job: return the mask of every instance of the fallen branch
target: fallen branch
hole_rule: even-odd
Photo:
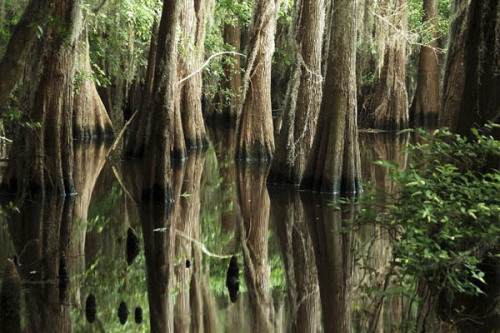
[[[125,131],[133,120],[137,114],[139,110],[136,110],[132,116],[125,124],[117,137],[114,142],[106,158],[109,159],[109,158],[111,155],[111,154],[117,146]]]
[[[14,142],[12,140],[2,136],[0,136],[0,140],[2,140],[12,143],[10,142]]]
[[[202,66],[195,71],[190,74],[182,79],[178,82],[179,84],[187,80],[200,72],[205,67],[209,64],[212,59],[220,55],[226,54],[239,55],[245,57],[245,55],[237,52],[229,51],[223,51],[212,55],[213,56],[210,56]]]

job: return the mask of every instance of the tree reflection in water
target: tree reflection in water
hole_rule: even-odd
[[[390,232],[375,226],[361,228],[353,232],[338,232],[354,214],[352,209],[339,210],[330,205],[332,198],[295,191],[284,186],[266,186],[267,165],[256,165],[244,167],[234,163],[234,132],[212,130],[213,148],[205,153],[194,153],[185,162],[173,167],[170,181],[175,202],[168,204],[141,203],[143,165],[140,161],[106,162],[107,146],[76,146],[75,163],[77,167],[75,183],[79,194],[75,199],[49,198],[44,202],[17,202],[20,213],[12,211],[0,229],[0,268],[3,273],[7,257],[17,254],[20,262],[22,330],[28,332],[104,331],[165,332],[298,332],[401,331],[400,325],[411,309],[409,301],[396,297],[381,297],[365,293],[363,287],[384,288],[390,261]],[[379,190],[392,191],[384,169],[366,162],[379,159],[397,160],[403,168],[407,156],[398,152],[409,139],[370,134],[361,137],[364,179],[377,179]],[[240,283],[237,301],[233,304],[225,283],[231,256],[237,257]],[[136,231],[139,255],[128,266],[126,258],[126,240],[129,227]],[[122,300],[131,314],[123,327],[116,314]],[[365,265],[375,269],[377,274],[367,270]]]

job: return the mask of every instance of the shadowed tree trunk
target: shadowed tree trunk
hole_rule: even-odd
[[[428,25],[432,39],[426,44],[429,46],[421,46],[419,60],[419,66],[417,84],[415,95],[410,111],[410,116],[414,126],[432,127],[436,126],[440,109],[439,82],[438,53],[435,49],[437,47],[438,17],[438,0],[423,0],[424,17],[423,22]]]
[[[284,194],[282,188],[269,187],[271,199],[271,211],[273,219],[276,223],[281,246],[287,281],[287,291],[290,307],[289,327],[287,327],[287,331],[300,333],[305,332],[316,332],[318,328],[317,322],[318,280],[313,245],[305,221],[304,211],[298,192],[286,191]]]
[[[178,124],[176,119],[172,119],[175,115],[175,100],[178,92],[177,75],[177,34],[176,30],[182,3],[180,0],[164,1],[158,36],[158,44],[153,91],[153,99],[150,109],[152,124],[150,139],[147,146],[145,165],[145,172],[146,176],[141,197],[145,201],[149,200],[166,202],[172,200],[172,195],[169,182],[170,160],[170,133],[169,128],[173,120],[175,128]]]
[[[267,166],[260,165],[259,167],[250,168],[246,166],[242,166],[238,171],[239,177],[239,194],[243,220],[240,229],[240,238],[243,251],[243,255],[245,270],[245,279],[248,291],[253,319],[253,332],[272,332],[274,323],[274,311],[270,287],[270,268],[268,258],[268,233],[270,206],[270,201],[265,182],[267,171]]]
[[[360,162],[357,123],[356,98],[356,23],[357,1],[337,0],[333,4],[333,12],[331,33],[326,74],[323,90],[323,96],[317,128],[311,152],[301,184],[301,188],[311,188],[318,191],[333,193],[356,193],[360,191]]]
[[[388,25],[382,30],[386,35],[384,38],[385,49],[382,56],[383,60],[379,74],[379,78],[375,84],[373,95],[369,97],[368,106],[368,110],[373,113],[368,126],[379,129],[388,130],[399,130],[408,126],[409,117],[408,112],[408,101],[405,83],[406,75],[406,40],[402,35],[407,31],[407,4],[406,0],[391,0],[385,2],[382,8],[383,12],[381,14],[389,20],[390,25],[384,21],[379,20],[379,25]]]
[[[15,264],[11,259],[7,259],[5,270],[3,274],[0,295],[0,333],[17,333],[21,332],[21,280]]]
[[[500,84],[500,42],[500,0],[488,0],[471,2],[470,9],[470,19],[468,20],[465,44],[465,81],[457,124],[454,130],[466,135],[471,127],[480,125],[489,120],[498,122],[500,118],[500,95],[498,91]],[[453,35],[449,38],[458,38]]]
[[[17,82],[21,77],[26,56],[31,49],[34,41],[38,33],[40,33],[39,28],[45,31],[45,25],[48,20],[54,2],[42,0],[31,0],[25,10],[10,39],[5,54],[0,63],[0,95],[0,110],[4,108],[12,90]]]
[[[322,40],[324,25],[324,0],[316,0],[312,1],[296,1],[295,6],[295,24],[296,28],[293,32],[293,53],[296,57],[294,61],[291,80],[289,84],[284,113],[283,128],[278,136],[276,150],[268,181],[272,183],[283,183],[299,185],[304,172],[316,129],[318,116],[321,103],[322,90],[321,62]]]
[[[271,61],[274,50],[274,37],[276,28],[277,12],[280,0],[255,0],[253,7],[253,18],[250,30],[250,37],[247,66],[243,80],[242,98],[240,103],[241,115],[238,126],[238,132],[239,138],[237,154],[236,158],[244,161],[261,160],[271,160],[274,150],[274,142],[271,103]]]
[[[240,98],[240,92],[242,80],[241,73],[240,55],[235,55],[233,56],[228,56],[228,60],[223,62],[224,74],[221,84],[221,87],[224,93],[222,97],[222,104],[225,108],[223,118],[231,122],[235,121],[239,117],[238,110],[238,102]],[[235,22],[224,24],[224,40],[225,44],[231,47],[234,52],[241,52],[241,30],[239,25],[240,23],[237,18]]]
[[[37,86],[32,107],[29,111],[28,119],[41,124],[40,128],[20,128],[12,148],[11,155],[12,162],[5,178],[4,188],[11,193],[28,193],[32,195],[43,194],[48,192],[62,195],[74,193],[73,174],[73,96],[76,50],[82,28],[82,5],[81,0],[75,0],[67,1],[59,0],[54,2],[52,16],[60,18],[61,27],[55,26],[49,31],[50,39],[44,41],[44,47],[47,51],[47,56],[42,58],[44,65],[40,80]],[[37,81],[36,76],[28,80]],[[60,29],[65,29],[63,34]]]
[[[465,85],[465,54],[467,37],[466,33],[469,19],[469,2],[462,0],[454,0],[452,3],[450,22],[450,35],[448,41],[445,75],[444,73],[442,100],[442,111],[439,116],[440,120],[438,125],[456,129],[458,118],[457,116],[460,109],[460,105],[462,97],[462,93]]]

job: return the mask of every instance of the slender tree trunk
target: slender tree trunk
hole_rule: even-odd
[[[241,73],[240,55],[229,56],[227,61],[223,62],[224,76],[222,79],[221,86],[223,92],[221,98],[224,109],[223,119],[226,119],[230,122],[236,121],[237,117],[239,117],[238,110],[238,102],[240,98],[240,92],[242,80]],[[238,20],[233,23],[224,23],[224,40],[225,44],[231,47],[234,52],[241,52],[241,31]]]
[[[295,11],[297,15],[295,19],[294,44],[293,51],[296,57],[294,61],[291,80],[288,89],[287,99],[284,112],[284,127],[278,136],[276,151],[268,181],[272,182],[299,185],[304,173],[315,133],[321,102],[322,90],[321,60],[322,40],[324,25],[324,0],[315,0],[313,1],[297,1]]]
[[[302,188],[311,188],[318,191],[333,193],[356,193],[360,191],[360,161],[357,124],[356,97],[356,23],[357,1],[337,0],[333,4],[333,12],[331,33],[327,67],[323,91],[323,96],[318,124],[311,152],[301,185]]]
[[[42,0],[31,0],[24,12],[11,37],[5,54],[0,63],[0,95],[0,110],[3,109],[10,96],[10,93],[17,82],[21,77],[26,56],[31,49],[34,40],[39,32],[39,28],[45,31],[45,25],[54,2]]]
[[[437,47],[438,15],[438,0],[423,0],[424,20],[424,24],[429,24],[430,33],[432,39],[427,46],[421,46],[420,52],[417,85],[414,99],[411,107],[410,114],[412,121],[415,126],[431,127],[436,126],[440,109],[439,82],[438,56],[435,48]]]
[[[405,83],[406,75],[406,41],[401,34],[406,32],[407,28],[407,4],[406,0],[392,0],[385,2],[382,15],[386,16],[391,21],[391,25],[382,30],[388,35],[384,37],[385,43],[385,50],[383,54],[383,60],[379,78],[375,85],[375,90],[369,101],[368,111],[373,113],[370,126],[378,129],[389,130],[399,130],[408,126],[409,117],[408,110],[408,101]],[[380,21],[379,25],[387,25],[386,22]]]
[[[158,45],[153,92],[153,102],[151,106],[152,128],[145,161],[145,171],[147,176],[143,187],[142,200],[149,200],[166,202],[173,200],[169,182],[170,156],[169,128],[175,114],[175,100],[178,92],[177,75],[177,34],[176,30],[182,3],[180,0],[164,1],[158,36]]]
[[[500,43],[500,0],[471,1],[470,10],[470,18],[468,22],[467,40],[465,56],[465,81],[457,124],[455,129],[458,133],[467,134],[471,127],[483,125],[487,120],[498,122],[500,118],[500,96],[498,88],[500,84]]]
[[[44,194],[48,192],[62,195],[75,193],[73,178],[73,98],[76,50],[82,28],[82,0],[73,0],[69,1],[59,0],[54,3],[52,15],[60,17],[62,26],[66,29],[66,33],[61,33],[60,29],[54,28],[49,32],[51,37],[44,46],[48,48],[48,53],[38,86],[34,95],[34,102],[28,118],[32,121],[41,123],[39,129],[21,128],[16,137],[11,153],[12,161],[8,168],[4,186],[9,192],[14,193]]]
[[[464,0],[455,0],[452,4],[450,23],[450,33],[448,41],[445,75],[444,75],[442,101],[442,111],[440,114],[440,126],[446,126],[452,128],[457,128],[458,115],[462,98],[462,94],[465,84],[465,56],[467,41],[467,29],[469,18],[469,2]]]
[[[274,50],[274,37],[276,28],[277,12],[280,0],[255,0],[253,7],[253,19],[250,31],[250,39],[247,65],[243,81],[242,99],[240,107],[242,108],[241,117],[238,124],[239,140],[237,154],[237,159],[246,161],[257,160],[271,160],[274,150],[274,142],[271,103],[271,61]]]

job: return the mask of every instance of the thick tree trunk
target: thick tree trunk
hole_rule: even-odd
[[[86,30],[79,43],[77,66],[82,77],[78,78],[75,88],[73,123],[73,137],[78,140],[83,140],[104,138],[113,136],[113,126],[102,101],[98,93],[94,82],[91,76],[92,72],[90,61],[88,36]]]
[[[465,81],[457,124],[455,129],[458,133],[467,134],[471,127],[483,125],[488,120],[498,122],[500,118],[500,96],[498,88],[500,84],[500,45],[500,0],[488,0],[471,2],[470,9],[470,18],[468,22],[467,38],[465,56]]]
[[[357,193],[361,190],[360,177],[360,161],[357,124],[356,97],[356,23],[357,1],[336,0],[334,4],[332,21],[334,25],[331,30],[330,44],[336,46],[329,48],[328,62],[323,90],[323,96],[317,129],[308,162],[301,185],[302,188],[311,188],[318,191],[333,193]]]
[[[177,75],[177,34],[176,30],[182,3],[180,0],[164,2],[158,37],[158,44],[153,93],[153,102],[150,109],[152,122],[151,136],[148,144],[145,165],[146,178],[143,187],[142,200],[149,200],[165,202],[173,200],[169,182],[170,162],[170,135],[169,127],[173,119],[175,111],[175,100],[178,92]]]
[[[40,128],[21,128],[15,139],[11,153],[11,162],[7,171],[4,187],[11,193],[28,193],[32,195],[50,193],[62,195],[75,193],[73,178],[73,97],[76,51],[82,27],[82,5],[81,0],[73,0],[69,1],[57,0],[54,5],[53,15],[61,18],[61,22],[66,28],[67,33],[61,34],[57,27],[50,31],[51,38],[44,44],[48,51],[40,81],[34,95],[34,102],[29,114],[29,120],[41,123]]]
[[[278,137],[276,151],[268,181],[278,183],[285,183],[299,185],[304,173],[315,133],[321,102],[322,91],[321,60],[322,41],[324,25],[324,0],[305,1],[296,1],[296,10],[297,16],[295,20],[297,28],[293,33],[294,37],[294,50],[295,58],[284,111],[284,126]]]
[[[39,32],[38,27],[45,30],[45,24],[48,20],[49,14],[53,5],[51,1],[39,0],[31,0],[22,16],[11,37],[5,54],[0,63],[0,95],[0,110],[3,109],[10,96],[10,93],[17,82],[21,77],[26,56],[31,48],[34,40]]]
[[[467,41],[467,29],[469,18],[469,2],[462,0],[454,0],[451,11],[450,26],[450,35],[448,41],[445,75],[444,73],[442,100],[442,111],[440,115],[439,125],[453,128],[457,128],[458,115],[462,98],[462,94],[465,84],[465,56]]]
[[[274,142],[271,103],[271,61],[274,50],[274,37],[276,28],[277,12],[280,0],[255,0],[253,7],[253,19],[250,31],[250,40],[247,65],[243,81],[242,100],[240,106],[242,110],[238,126],[239,144],[238,142],[237,158],[244,161],[261,160],[271,160],[274,150]]]
[[[406,75],[406,41],[402,35],[407,29],[407,4],[406,0],[392,0],[386,2],[382,15],[387,16],[391,25],[381,30],[387,34],[384,39],[385,49],[383,53],[383,60],[379,78],[375,85],[374,93],[370,98],[368,104],[368,110],[373,113],[371,119],[369,126],[379,129],[396,131],[407,127],[409,119],[408,110],[408,101],[405,83]],[[388,24],[380,20],[379,25]]]
[[[206,0],[189,0],[183,2],[180,19],[181,31],[183,38],[181,41],[181,55],[179,56],[178,75],[180,79],[196,71],[202,64],[204,56],[204,44],[206,32],[206,21],[209,11],[212,7],[210,1]],[[202,98],[202,73],[200,72],[181,84],[179,88],[180,104],[180,109],[186,149],[200,149],[208,145],[202,111],[201,96]]]
[[[428,42],[428,46],[421,46],[420,52],[417,85],[415,95],[410,112],[410,117],[414,126],[432,127],[436,126],[440,109],[439,81],[438,55],[435,49],[437,46],[438,0],[423,0],[424,17],[423,22],[429,24],[430,33],[432,40]]]

